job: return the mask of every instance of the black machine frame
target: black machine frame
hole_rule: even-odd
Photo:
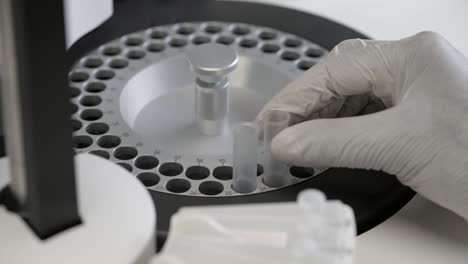
[[[6,152],[10,154],[11,167],[22,167],[25,174],[19,175],[12,169],[12,177],[24,177],[26,192],[24,201],[18,200],[18,194],[8,187],[3,192],[3,199],[9,209],[17,211],[40,239],[45,239],[61,231],[81,223],[77,204],[71,133],[69,96],[67,90],[66,50],[63,5],[63,0],[38,1],[30,0],[16,0],[3,3],[10,13],[3,13],[7,25],[12,35],[2,37],[12,39],[9,51],[6,46],[4,51],[13,53],[15,63],[4,63],[5,67],[11,67],[16,74],[15,79],[16,87],[2,87],[5,97],[7,88],[17,92],[16,102],[9,104],[3,113],[8,115],[12,111],[19,111],[20,120],[12,120],[7,116],[3,117],[5,130]],[[13,133],[19,134],[21,144],[14,146]],[[11,130],[5,126],[18,124],[19,130]]]

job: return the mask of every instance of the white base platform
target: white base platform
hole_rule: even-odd
[[[156,215],[152,199],[147,191],[134,176],[116,164],[92,155],[84,154],[76,156],[75,161],[80,213],[84,224],[63,232],[44,241],[39,240],[30,230],[28,226],[17,215],[10,213],[0,206],[0,263],[11,264],[22,263],[72,264],[97,263],[101,264],[108,263],[116,264],[147,263],[154,254],[155,246]],[[4,158],[0,160],[0,188],[8,184],[9,172],[8,159]]]
[[[356,255],[355,264],[372,264],[376,263],[383,264],[413,264],[417,263],[432,264],[446,263],[455,264],[468,264],[468,222],[451,212],[437,205],[418,195],[417,195],[399,212],[383,223],[363,234],[357,237]]]

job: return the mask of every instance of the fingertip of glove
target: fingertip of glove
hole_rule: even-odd
[[[272,152],[275,158],[283,161],[288,163],[292,163],[294,160],[294,152],[292,147],[294,144],[295,138],[290,136],[290,133],[288,133],[289,127],[281,132],[273,139],[271,147]]]

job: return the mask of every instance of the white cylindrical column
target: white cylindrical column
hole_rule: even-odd
[[[224,124],[229,111],[229,90],[228,92],[229,81],[226,75],[234,70],[238,62],[238,56],[236,52],[233,48],[221,44],[213,43],[196,46],[187,52],[187,58],[195,75],[195,107],[196,121],[202,133],[209,136],[221,135],[223,132]]]

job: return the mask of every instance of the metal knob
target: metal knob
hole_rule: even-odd
[[[195,75],[195,111],[197,124],[204,135],[214,136],[222,134],[226,118],[229,111],[229,102],[228,89],[229,83],[227,75],[235,69],[239,60],[236,52],[233,48],[219,44],[211,43],[198,46],[187,51],[187,58]]]

